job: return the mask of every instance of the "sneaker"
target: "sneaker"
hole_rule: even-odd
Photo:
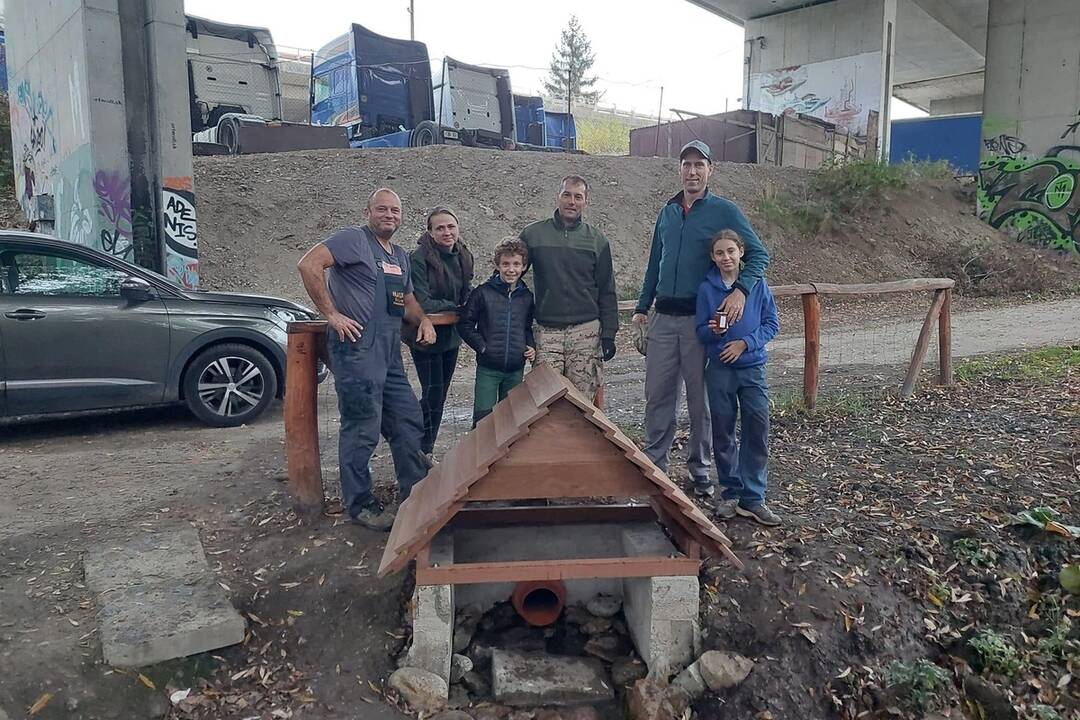
[[[693,490],[695,495],[700,498],[713,498],[715,491],[714,485],[706,480],[700,483],[695,479],[693,482]]]
[[[351,520],[355,523],[372,530],[381,531],[389,531],[393,525],[395,520],[395,515],[393,511],[384,507],[379,501],[375,501],[363,507],[357,514],[352,516]]]
[[[736,511],[738,515],[752,519],[760,524],[767,526],[777,526],[781,524],[781,519],[767,507],[763,502],[749,507],[745,507],[740,504],[736,506]]]
[[[436,463],[432,452],[425,452],[421,451],[421,461],[429,471]]]
[[[721,499],[716,504],[714,510],[715,516],[721,519],[727,520],[735,517],[737,513],[738,499]]]

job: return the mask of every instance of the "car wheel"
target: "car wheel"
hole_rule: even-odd
[[[262,413],[277,392],[277,378],[272,365],[263,353],[246,345],[234,344],[220,344],[204,350],[191,361],[185,374],[183,386],[185,402],[192,413],[203,422],[215,427],[231,427],[252,421]]]

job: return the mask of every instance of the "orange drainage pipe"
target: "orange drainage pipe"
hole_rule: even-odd
[[[563,582],[559,580],[549,580],[547,581],[531,581],[519,582],[515,587],[511,598],[513,606],[517,612],[530,626],[539,627],[550,625],[556,621],[564,608],[566,591]]]

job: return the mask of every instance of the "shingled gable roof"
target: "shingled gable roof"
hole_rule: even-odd
[[[659,520],[673,533],[686,537],[699,544],[706,553],[725,556],[741,568],[741,563],[729,549],[730,541],[666,475],[612,422],[550,365],[541,362],[525,376],[523,383],[515,388],[448,453],[411,492],[410,496],[400,507],[377,572],[380,577],[403,569],[434,537],[470,499],[470,489],[494,470],[516,442],[529,435],[530,427],[552,412],[565,415],[565,407],[559,401],[566,400],[613,445],[617,453],[638,469],[641,494],[648,493]],[[543,485],[548,479],[531,479],[531,486]],[[552,497],[539,491],[535,497]]]

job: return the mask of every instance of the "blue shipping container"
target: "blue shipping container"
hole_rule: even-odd
[[[891,125],[890,164],[897,164],[912,158],[917,161],[948,161],[950,165],[961,171],[974,174],[978,170],[981,145],[981,114],[971,114],[894,120]]]

